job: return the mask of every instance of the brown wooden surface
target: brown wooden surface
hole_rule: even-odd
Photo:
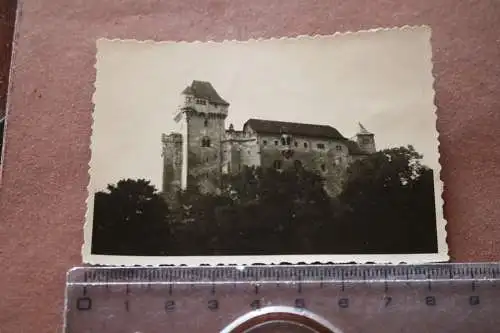
[[[191,1],[151,0],[138,1],[128,0],[54,0],[48,1],[24,0],[18,38],[15,44],[13,82],[8,116],[5,161],[0,192],[0,289],[0,332],[55,332],[61,326],[65,271],[81,262],[82,226],[85,208],[93,87],[96,37],[105,37],[168,40],[244,39],[262,37],[291,36],[302,34],[328,34],[338,31],[421,24],[429,24],[433,29],[435,86],[441,144],[442,178],[445,184],[445,213],[448,220],[448,239],[452,258],[456,261],[484,261],[500,259],[500,213],[497,203],[500,191],[500,96],[500,2],[495,0],[474,1],[470,0],[413,1],[353,0],[282,1],[276,0],[195,0]]]

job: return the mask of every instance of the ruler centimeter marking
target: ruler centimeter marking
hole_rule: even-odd
[[[363,281],[424,280],[430,281],[441,280],[457,280],[481,278],[496,279],[500,270],[500,264],[493,264],[489,266],[485,264],[479,264],[475,267],[471,267],[465,270],[462,264],[441,264],[437,266],[427,266],[415,268],[415,266],[398,266],[399,270],[390,266],[357,266],[353,267],[343,266],[332,266],[328,267],[316,266],[310,266],[307,271],[296,271],[290,267],[272,266],[261,267],[249,266],[242,268],[228,266],[191,268],[175,267],[170,268],[164,267],[153,268],[141,267],[132,268],[112,267],[101,268],[95,267],[84,267],[71,270],[68,274],[68,284],[105,284],[121,283],[125,281],[149,284],[161,282],[171,282],[176,283],[183,282],[198,283],[215,282],[220,283],[225,281],[234,282],[241,282],[270,281],[275,283],[286,282],[327,280],[336,281]],[[83,278],[79,275],[83,274]]]

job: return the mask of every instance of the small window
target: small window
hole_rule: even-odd
[[[324,149],[325,147],[326,146],[322,143],[319,143],[316,145],[318,149]]]
[[[274,143],[276,147],[278,144],[278,140],[275,140]]]
[[[302,167],[302,162],[299,160],[295,160],[294,163],[294,167],[297,169],[301,169]]]
[[[282,145],[286,145],[285,137],[281,137],[281,143]]]
[[[185,102],[186,101],[187,103],[191,103],[192,101],[192,97],[190,96],[186,96]]]
[[[296,140],[294,143],[295,148],[296,147],[298,147],[298,143]]]
[[[336,148],[337,151],[342,151],[342,146],[341,145],[337,145]]]
[[[208,125],[208,119],[205,119],[204,122],[204,127],[207,127]]]
[[[326,171],[326,167],[325,164],[321,164],[321,169],[324,173]]]
[[[304,144],[304,148],[308,148],[308,143],[306,142],[304,142],[303,146]]]
[[[281,161],[279,160],[275,160],[273,164],[273,166],[274,168],[279,170],[280,168],[281,170]]]
[[[372,141],[368,138],[362,138],[362,143],[365,144],[370,144],[371,142]]]
[[[263,145],[267,145],[267,140],[263,140],[262,143],[263,141]]]
[[[205,105],[207,104],[207,101],[203,99],[196,99],[196,104]]]
[[[202,137],[201,146],[204,147],[210,147],[211,141],[210,143],[210,138],[206,137],[204,137],[203,139]]]

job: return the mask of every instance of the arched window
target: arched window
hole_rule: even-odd
[[[321,169],[324,173],[326,171],[326,167],[325,164],[321,164]]]
[[[208,119],[205,119],[204,122],[204,127],[207,127],[208,125]]]
[[[304,148],[308,148],[308,143],[306,142],[304,142],[303,146],[304,144]]]
[[[204,147],[210,147],[211,141],[210,143],[210,138],[206,137],[203,137],[201,141],[201,146]]]
[[[285,137],[283,135],[281,138],[281,143],[282,145],[286,145]]]

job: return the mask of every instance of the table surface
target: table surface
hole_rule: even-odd
[[[8,112],[5,155],[0,192],[0,258],[2,294],[0,298],[0,332],[55,332],[61,326],[65,273],[67,269],[81,263],[82,229],[87,192],[89,151],[96,37],[166,40],[215,40],[319,34],[394,26],[427,24],[433,28],[434,67],[442,173],[450,255],[454,261],[485,261],[500,260],[500,212],[495,204],[500,192],[500,96],[500,38],[500,2],[496,0],[387,1],[381,0],[290,0],[286,1],[272,0],[146,0],[142,1],[126,0],[53,0],[49,1],[25,0],[21,3],[15,38]]]

